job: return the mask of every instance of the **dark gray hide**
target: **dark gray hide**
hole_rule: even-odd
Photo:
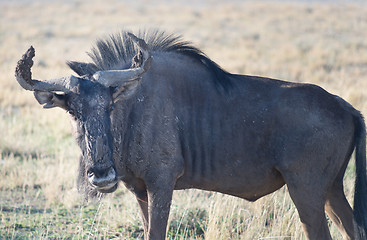
[[[97,189],[106,193],[116,189],[116,179],[121,180],[136,196],[142,211],[145,234],[145,239],[164,239],[173,189],[195,188],[221,192],[253,201],[280,188],[286,183],[299,214],[308,239],[331,239],[325,216],[325,210],[346,239],[366,239],[367,217],[366,151],[365,126],[361,114],[345,101],[314,85],[293,83],[265,78],[230,74],[224,71],[201,52],[179,38],[159,32],[147,32],[138,35],[146,41],[153,60],[137,51],[126,32],[104,41],[99,41],[90,54],[94,63],[69,62],[69,66],[80,76],[74,91],[57,96],[49,90],[44,93],[48,98],[39,102],[49,104],[46,100],[55,99],[53,106],[61,106],[71,113],[77,126],[76,137],[83,152],[81,160],[81,179],[85,186],[91,186],[88,176],[92,170],[93,176],[114,176],[108,184]],[[133,84],[124,84],[111,87],[98,83],[95,79],[101,82],[111,74],[107,70],[134,68],[143,65],[148,58],[151,62]],[[343,190],[343,178],[349,159],[356,148],[356,185],[354,213],[345,198]],[[144,53],[144,43],[141,39],[140,46]],[[17,67],[17,80],[22,72]]]

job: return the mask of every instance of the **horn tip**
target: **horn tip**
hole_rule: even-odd
[[[133,33],[129,32],[127,32],[127,34],[130,38],[134,39],[138,39]]]
[[[33,46],[31,45],[24,55],[23,54],[23,58],[26,60],[27,59],[32,59],[35,55],[35,50]]]
[[[17,63],[15,74],[17,80],[21,85],[24,88],[28,90],[34,84],[31,79],[32,79],[31,67],[33,66],[33,60],[32,60],[35,55],[35,50],[32,45],[29,48],[22,57]]]
[[[146,51],[148,50],[148,46],[146,42],[143,39],[139,38],[132,33],[130,32],[127,33],[128,35],[133,41],[134,42],[141,48]]]
[[[23,61],[28,63],[28,64],[32,63],[31,67],[33,65],[33,61],[32,60],[35,55],[35,48],[34,50],[33,46],[30,46],[28,50],[23,55],[20,61],[18,62]]]

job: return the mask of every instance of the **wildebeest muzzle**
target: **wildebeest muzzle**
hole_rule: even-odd
[[[87,173],[87,177],[90,184],[94,187],[100,192],[105,193],[109,193],[115,191],[117,187],[118,178],[115,170],[113,166],[108,168],[100,169],[95,168],[91,168]]]

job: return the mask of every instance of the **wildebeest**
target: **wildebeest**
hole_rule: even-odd
[[[222,69],[201,51],[179,37],[158,31],[148,31],[137,36],[127,32],[114,35],[107,39],[98,41],[90,54],[93,63],[71,62],[67,64],[79,75],[44,81],[32,80],[31,69],[35,50],[31,47],[17,64],[16,79],[23,88],[33,91],[36,98],[45,108],[60,107],[69,113],[74,123],[75,138],[82,151],[80,160],[79,187],[91,194],[98,192],[106,193],[115,191],[118,182],[122,181],[128,189],[134,193],[141,209],[145,235],[145,239],[164,239],[173,190],[178,189],[196,188],[228,194],[252,201],[277,190],[285,184],[297,209],[308,239],[331,239],[325,215],[325,210],[346,239],[366,239],[367,221],[366,142],[365,124],[362,115],[347,102],[315,85],[295,83],[253,76],[231,74]],[[354,148],[356,152],[356,174],[354,211],[345,198],[343,188],[343,177]]]

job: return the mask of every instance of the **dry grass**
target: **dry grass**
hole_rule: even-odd
[[[44,1],[0,1],[0,85],[0,222],[0,238],[72,239],[87,238],[97,239],[119,237],[128,239],[141,238],[142,230],[135,201],[131,194],[122,188],[99,204],[85,207],[75,190],[76,170],[79,152],[70,134],[67,116],[61,109],[43,111],[31,94],[21,89],[14,79],[15,64],[25,50],[32,44],[37,49],[34,70],[34,78],[45,79],[72,74],[65,64],[66,60],[88,61],[86,53],[96,39],[125,28],[136,30],[140,28],[155,27],[182,34],[204,50],[212,59],[231,72],[266,76],[294,81],[315,83],[344,98],[367,115],[367,31],[367,5],[362,3],[326,3],[226,1],[210,0],[199,2],[194,0],[174,2],[162,0],[151,2],[145,0],[131,1],[106,0],[102,1]],[[169,239],[263,239],[304,239],[298,216],[285,188],[252,204],[240,199],[219,194],[193,190],[175,192],[168,234]],[[348,198],[352,198],[353,184],[353,169],[348,169],[345,185]],[[340,235],[332,225],[332,234],[335,239],[341,239]]]

